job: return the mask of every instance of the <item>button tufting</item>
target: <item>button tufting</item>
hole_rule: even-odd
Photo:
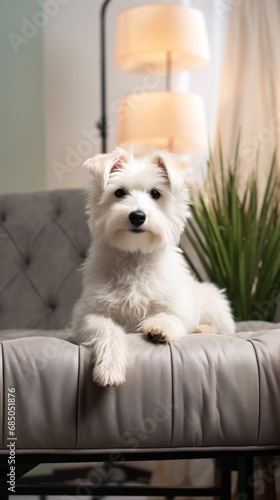
[[[30,257],[26,257],[25,260],[26,267],[27,266],[31,265],[30,264]]]
[[[54,302],[50,302],[49,305],[49,307],[53,312],[56,308],[56,304]]]
[[[55,213],[58,218],[61,214],[61,209],[58,207],[55,212]]]
[[[86,257],[86,252],[81,252],[80,255],[80,257],[83,261]]]
[[[4,223],[6,220],[6,214],[3,212],[1,215],[1,219]]]

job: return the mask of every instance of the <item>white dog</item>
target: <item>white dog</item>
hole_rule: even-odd
[[[188,215],[189,200],[186,179],[189,166],[168,152],[155,152],[152,156],[139,159],[134,158],[133,153],[118,149],[111,154],[98,155],[85,162],[93,177],[92,188],[88,204],[89,225],[93,240],[88,257],[83,268],[83,293],[73,311],[72,326],[76,342],[92,346],[93,357],[93,380],[102,386],[118,385],[124,382],[128,357],[125,333],[142,332],[153,341],[168,342],[178,341],[191,332],[206,331],[228,334],[235,332],[229,304],[222,292],[211,283],[199,283],[192,277],[178,248],[178,243]]]

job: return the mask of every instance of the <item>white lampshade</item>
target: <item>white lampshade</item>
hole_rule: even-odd
[[[152,148],[169,149],[169,151],[180,154],[193,153],[206,150],[208,145],[206,120],[203,100],[200,96],[175,92],[144,92],[127,95],[121,99],[119,109],[118,137],[117,141],[119,146],[127,149],[133,144],[137,154],[141,154]]]
[[[202,66],[210,60],[210,53],[205,22],[202,12],[197,9],[179,5],[158,4],[154,5],[143,5],[124,10],[119,14],[118,19],[116,42],[115,62],[117,66],[127,71],[142,73],[152,72],[157,73],[177,72],[185,70],[192,70]],[[167,69],[168,57],[171,65]]]

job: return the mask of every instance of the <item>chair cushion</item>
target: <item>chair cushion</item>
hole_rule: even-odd
[[[238,325],[239,332],[234,336],[195,334],[187,336],[182,341],[168,345],[157,345],[143,338],[141,334],[127,334],[129,349],[129,365],[125,384],[118,387],[102,388],[92,382],[90,348],[76,345],[56,337],[61,336],[67,339],[68,331],[10,330],[0,332],[2,354],[0,358],[0,401],[4,408],[0,415],[0,424],[5,431],[0,433],[0,453],[6,453],[9,434],[7,422],[8,409],[7,402],[8,388],[15,388],[16,438],[17,453],[57,453],[101,451],[170,449],[191,450],[279,448],[280,438],[280,326],[265,323],[243,324]]]

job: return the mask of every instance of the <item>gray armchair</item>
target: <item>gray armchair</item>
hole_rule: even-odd
[[[0,195],[0,335],[1,345],[0,368],[0,399],[3,410],[0,415],[0,432],[1,499],[13,494],[8,483],[12,443],[15,443],[15,493],[34,495],[34,486],[20,485],[20,476],[39,463],[52,462],[155,460],[204,457],[237,457],[240,471],[239,492],[253,499],[252,474],[252,460],[254,456],[280,454],[280,324],[250,322],[238,324],[238,332],[235,337],[201,334],[189,335],[179,344],[155,345],[138,334],[129,335],[130,357],[126,383],[118,387],[101,388],[92,382],[89,348],[72,344],[69,324],[73,306],[81,291],[81,275],[79,268],[85,258],[90,239],[84,212],[85,193],[81,189]],[[191,489],[192,496],[214,494],[224,499],[230,498],[229,471],[223,471],[220,488]],[[146,487],[144,494],[171,496],[187,495],[186,489]],[[56,486],[41,486],[36,489],[38,494],[59,494]],[[108,486],[98,486],[84,492],[100,496],[108,491]],[[114,494],[129,494],[121,487],[114,487]],[[70,486],[65,486],[62,492],[70,494]]]

